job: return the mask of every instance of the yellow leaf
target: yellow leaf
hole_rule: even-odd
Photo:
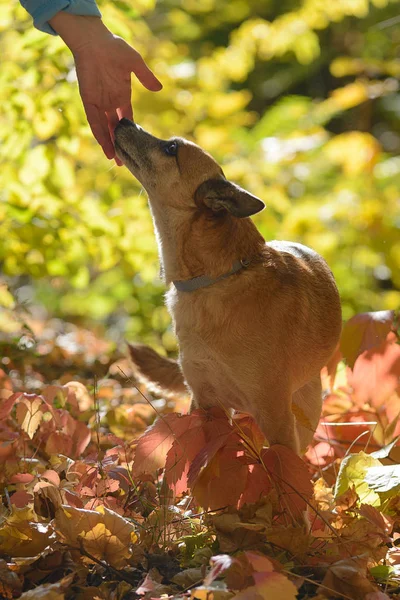
[[[58,133],[61,127],[62,123],[62,118],[61,113],[57,109],[51,108],[46,107],[40,115],[40,113],[36,115],[33,124],[34,131],[37,136],[40,140],[45,140],[49,138]]]
[[[14,299],[12,295],[9,291],[6,284],[4,284],[0,283],[0,306],[1,306],[5,308],[11,308],[11,309],[15,307],[15,304]]]
[[[381,147],[377,140],[371,135],[367,133],[353,131],[338,135],[327,143],[325,147],[325,151],[329,159],[333,162],[341,166],[345,174],[351,176],[363,174],[367,171],[371,173],[378,159],[381,152]]]
[[[110,532],[103,523],[99,523],[89,531],[80,535],[79,538],[82,540],[85,551],[93,557],[106,562],[116,568],[122,567],[126,562],[130,555],[129,548],[115,535]]]
[[[25,394],[24,396],[17,405],[16,410],[16,415],[17,421],[23,431],[25,431],[31,439],[32,439],[39,425],[43,418],[43,413],[41,408],[43,404],[42,399],[38,396]]]
[[[32,509],[28,507],[21,508],[14,508],[11,514],[0,530],[0,552],[15,557],[24,557],[37,556],[46,548],[49,543],[50,534],[52,530],[49,525],[35,522],[36,517]]]
[[[190,600],[228,600],[232,598],[237,598],[232,593],[226,590],[221,589],[215,586],[201,586],[195,588],[191,590]]]
[[[65,505],[56,511],[55,521],[57,529],[61,532],[67,543],[75,547],[81,546],[90,554],[96,558],[106,561],[116,567],[122,566],[130,556],[129,546],[138,540],[131,523],[113,511],[101,506],[94,510],[80,509]]]
[[[379,495],[371,489],[365,479],[369,468],[382,466],[379,460],[363,452],[356,454],[350,454],[342,461],[336,482],[334,495],[336,499],[353,486],[358,496],[361,503],[365,504],[369,504],[373,506],[379,506],[381,502]]]
[[[337,89],[332,92],[331,97],[340,110],[345,110],[351,108],[360,104],[368,99],[368,89],[366,85],[359,81],[357,81],[346,86]]]

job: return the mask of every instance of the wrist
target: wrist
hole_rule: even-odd
[[[100,17],[94,16],[75,15],[61,11],[48,21],[53,28],[60,36],[73,54],[79,53],[79,51],[89,46],[93,43],[97,43],[100,38],[112,35],[103,22]]]

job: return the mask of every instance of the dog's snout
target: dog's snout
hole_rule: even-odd
[[[124,117],[121,120],[120,118],[119,124],[123,126],[130,126],[135,125],[134,121]]]
[[[136,124],[132,121],[126,118],[122,118],[117,125],[115,129],[115,133],[117,130],[124,129],[125,129],[129,127],[136,127]]]

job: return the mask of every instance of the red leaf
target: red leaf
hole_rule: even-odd
[[[132,473],[134,477],[142,473],[151,473],[164,466],[166,461],[166,456],[175,440],[178,437],[188,428],[188,418],[190,419],[191,415],[182,417],[174,412],[158,420],[140,437],[136,450]]]
[[[190,466],[188,474],[188,482],[190,487],[194,484],[202,468],[206,467],[214,457],[220,448],[221,448],[226,444],[228,437],[232,434],[232,429],[226,421],[227,429],[223,432],[216,431],[214,439],[211,435],[211,426],[208,430],[206,435],[209,440],[208,442],[200,451],[196,456]]]
[[[198,426],[192,427],[186,431],[174,442],[167,455],[165,470],[166,481],[170,487],[173,487],[176,495],[180,494],[188,488],[188,484],[187,475],[190,465],[196,456],[206,444],[205,437],[205,433],[202,424]]]
[[[61,431],[53,431],[48,437],[46,441],[45,448],[48,455],[56,454],[62,454],[66,456],[70,457],[72,453],[72,441],[70,436],[66,434]]]
[[[312,496],[313,490],[307,466],[304,462],[298,455],[288,448],[282,445],[274,445],[263,451],[262,456],[263,462],[269,473],[276,487],[281,493],[281,498],[282,504],[289,512],[295,516],[299,516],[306,508],[307,502]]]
[[[400,345],[386,341],[372,350],[368,350],[362,353],[358,358],[354,366],[353,371],[348,373],[348,380],[354,391],[353,396],[360,407],[368,402],[375,408],[380,407],[393,393],[400,386]]]
[[[60,485],[60,478],[56,471],[52,470],[46,470],[41,474],[41,478],[45,479],[57,487]]]
[[[21,392],[16,392],[18,393],[11,394],[7,399],[3,400],[1,400],[0,405],[0,421],[4,421],[7,418],[11,411],[13,406],[22,394]]]
[[[31,483],[35,478],[34,476],[28,473],[18,473],[16,474],[11,476],[10,479],[10,483],[20,483],[24,484]]]
[[[297,590],[294,584],[284,575],[274,570],[274,566],[271,560],[267,557],[259,553],[247,551],[235,561],[241,564],[250,577],[254,584],[244,589],[235,595],[235,600],[295,600],[297,597]]]
[[[240,499],[239,507],[242,507],[244,504],[257,502],[261,497],[266,495],[269,493],[273,486],[270,475],[262,465],[257,463],[253,465],[249,465],[246,485],[243,493]]]
[[[394,311],[386,310],[387,311],[370,312],[358,314],[352,317],[343,327],[340,345],[340,349],[348,364],[352,369],[358,356],[365,351],[381,344],[392,330],[395,315]]]
[[[18,508],[23,508],[28,505],[28,504],[33,502],[33,495],[23,490],[20,490],[16,492],[10,497],[11,504],[17,507]]]
[[[84,451],[88,445],[90,441],[91,437],[91,433],[86,424],[79,421],[75,421],[75,430],[73,434],[73,457],[79,457]]]
[[[243,463],[237,455],[237,451],[227,448],[221,448],[208,465],[203,470],[195,482],[192,491],[193,495],[202,508],[214,510],[229,505],[237,505],[238,501],[246,486],[248,470],[248,465]]]
[[[323,441],[318,443],[314,446],[310,446],[307,451],[305,455],[308,461],[313,465],[322,467],[329,463],[331,463],[335,456],[335,452],[334,448],[331,443]]]

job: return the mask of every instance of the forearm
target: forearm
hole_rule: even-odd
[[[60,36],[74,54],[78,52],[83,48],[94,42],[97,42],[105,36],[112,36],[111,32],[109,31],[100,18],[93,16],[80,16],[61,11],[48,21],[51,26]]]

